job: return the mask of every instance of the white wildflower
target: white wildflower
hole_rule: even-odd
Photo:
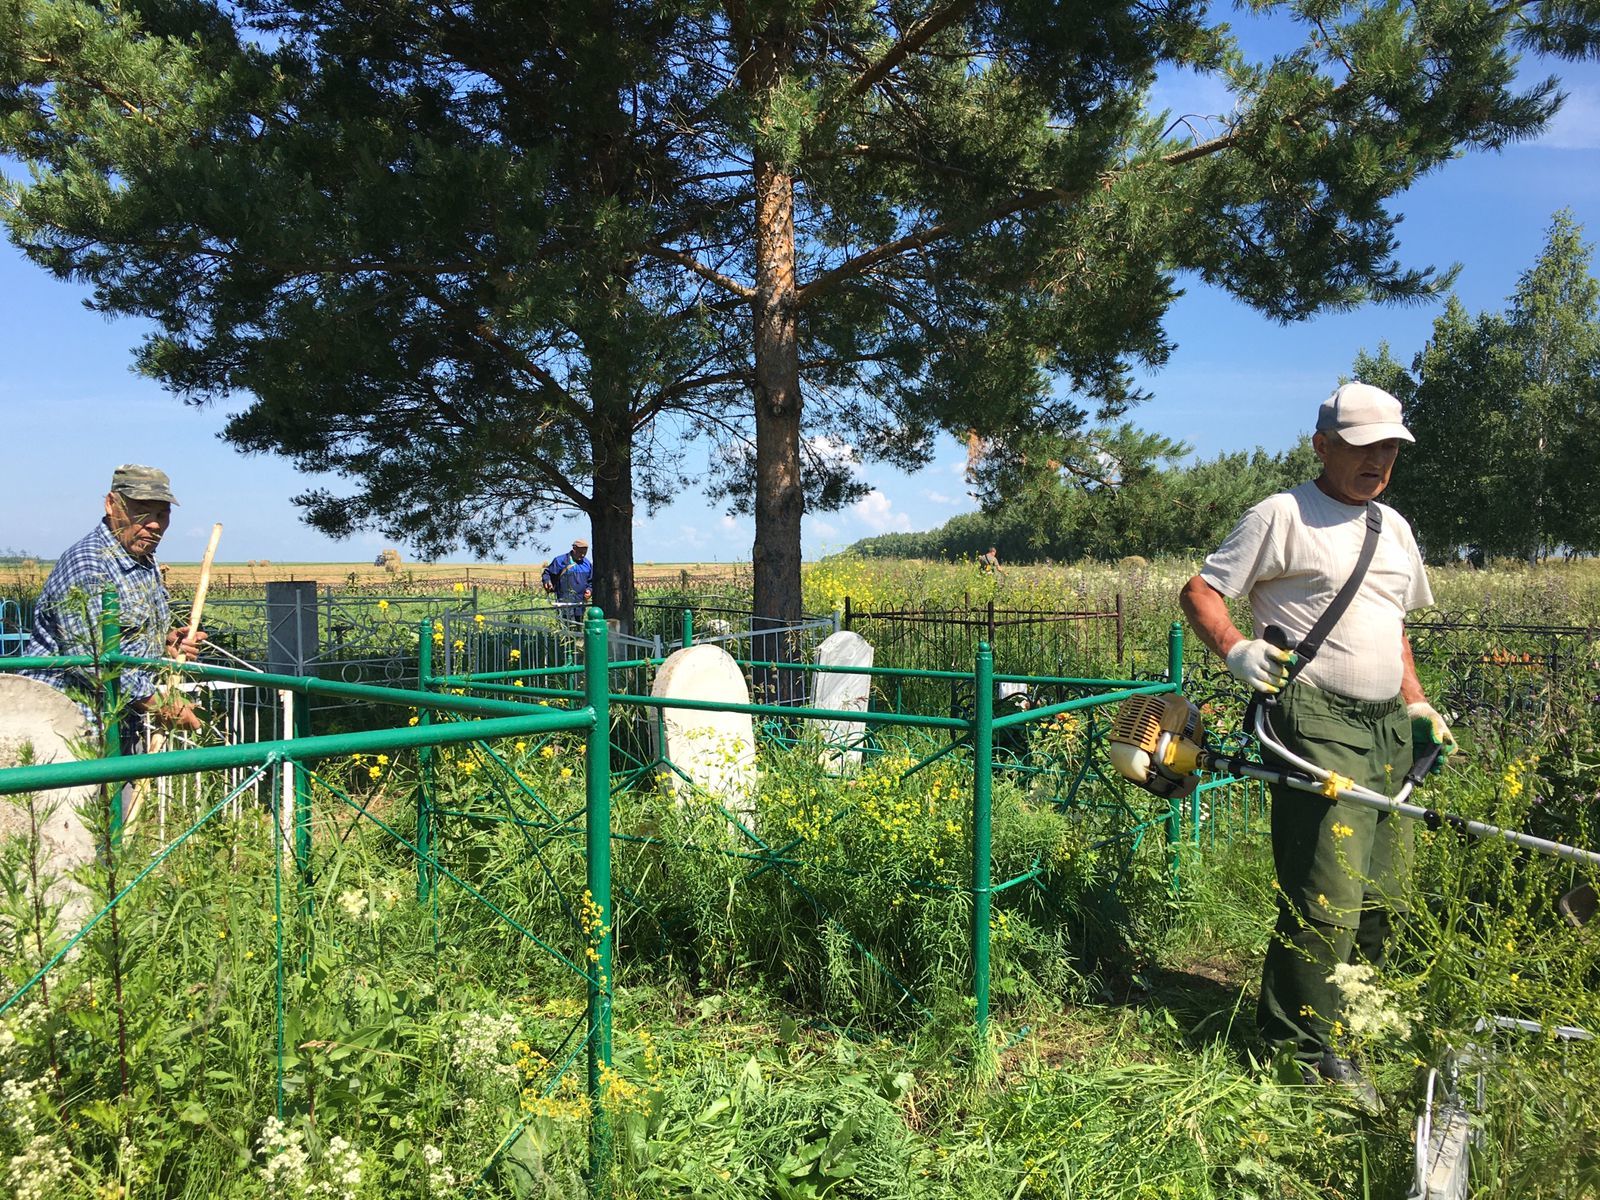
[[[18,1078],[10,1078],[0,1082],[0,1109],[19,1142],[25,1143],[34,1137],[37,1097],[43,1081]]]
[[[367,893],[362,889],[350,889],[341,893],[336,902],[350,920],[355,921],[376,919],[377,913],[370,908]]]
[[[327,1197],[331,1200],[354,1200],[361,1178],[359,1154],[344,1138],[336,1135],[330,1139],[320,1164],[322,1178],[308,1187],[305,1193],[307,1197]]]
[[[1344,1000],[1343,1024],[1355,1040],[1368,1040],[1391,1034],[1402,1039],[1410,1034],[1413,1022],[1420,1020],[1420,1014],[1401,1012],[1395,994],[1374,980],[1375,972],[1369,964],[1338,964],[1326,980],[1337,986]]]
[[[64,1148],[57,1145],[48,1135],[33,1135],[24,1143],[22,1152],[10,1158],[6,1173],[6,1181],[10,1186],[9,1195],[16,1200],[52,1200],[66,1191],[63,1186],[71,1175],[71,1158]]]
[[[270,1191],[288,1190],[298,1193],[303,1189],[309,1167],[309,1157],[304,1147],[305,1136],[303,1130],[288,1127],[274,1115],[267,1119],[257,1143],[258,1151],[266,1161],[260,1172]]]
[[[487,1075],[496,1075],[511,1079],[518,1078],[515,1065],[502,1061],[502,1052],[520,1033],[520,1027],[516,1017],[510,1014],[493,1015],[485,1013],[472,1013],[466,1015],[451,1047],[451,1063],[470,1079]]]
[[[428,1168],[428,1185],[431,1194],[442,1197],[454,1194],[457,1190],[460,1182],[454,1170],[444,1162],[444,1151],[439,1147],[430,1143],[422,1146],[422,1156]]]

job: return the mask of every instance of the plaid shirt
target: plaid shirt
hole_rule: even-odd
[[[102,591],[113,586],[120,600],[121,652],[150,659],[163,656],[171,623],[168,599],[155,561],[142,562],[130,555],[103,521],[57,559],[37,603],[27,656],[85,655],[99,652]],[[25,672],[63,692],[91,693],[95,685],[89,672],[68,669]],[[138,702],[156,692],[156,681],[150,671],[129,668],[123,671],[119,682],[125,697]]]

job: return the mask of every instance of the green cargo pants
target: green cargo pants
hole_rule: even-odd
[[[1314,1057],[1330,1044],[1331,1024],[1340,1018],[1343,1004],[1337,988],[1327,980],[1336,964],[1352,962],[1357,955],[1378,966],[1390,931],[1391,915],[1406,911],[1405,886],[1410,874],[1413,828],[1408,819],[1286,787],[1272,786],[1271,837],[1279,891],[1277,922],[1264,965],[1257,1023],[1268,1046],[1290,1048],[1298,1057]],[[1272,712],[1272,728],[1286,750],[1381,794],[1393,795],[1413,761],[1410,724],[1400,699],[1373,702],[1350,699],[1297,682],[1287,689]]]

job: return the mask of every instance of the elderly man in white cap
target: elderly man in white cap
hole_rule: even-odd
[[[1413,761],[1414,738],[1454,750],[1454,739],[1441,715],[1428,703],[1416,673],[1404,625],[1407,613],[1433,603],[1422,560],[1409,524],[1392,508],[1379,504],[1402,443],[1413,441],[1396,398],[1376,387],[1355,381],[1341,386],[1320,408],[1312,444],[1323,468],[1318,478],[1270,497],[1250,509],[1180,593],[1180,604],[1200,637],[1237,679],[1260,692],[1281,694],[1270,710],[1273,732],[1289,751],[1380,793],[1391,794]],[[1376,1092],[1339,1048],[1334,1031],[1345,1009],[1334,968],[1361,958],[1379,964],[1394,915],[1404,911],[1413,830],[1404,818],[1297,791],[1273,788],[1272,843],[1279,888],[1277,924],[1264,967],[1257,1022],[1268,1045],[1294,1054],[1305,1078],[1346,1085],[1364,1105],[1376,1105]],[[1249,598],[1255,628],[1249,637],[1232,623],[1225,597]],[[1290,647],[1305,641],[1309,650],[1287,687],[1293,654],[1262,635],[1276,625]],[[1320,648],[1307,637],[1321,623]]]
[[[57,559],[36,606],[31,639],[25,651],[28,656],[87,655],[97,651],[103,591],[111,587],[118,595],[122,652],[146,658],[181,655],[194,660],[205,635],[171,627],[169,606],[155,553],[170,522],[174,499],[166,473],[153,467],[125,463],[114,471],[101,522]],[[127,669],[119,681],[133,718],[124,722],[124,750],[132,749],[147,717],[167,726],[198,730],[202,724],[191,706],[180,697],[164,696],[154,673],[146,669]],[[79,668],[28,673],[76,698],[87,699],[95,681]]]

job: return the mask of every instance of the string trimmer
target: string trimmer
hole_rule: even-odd
[[[1262,749],[1288,765],[1280,769],[1253,761],[1241,753],[1214,748],[1207,744],[1203,715],[1193,703],[1178,693],[1130,697],[1118,707],[1109,736],[1109,756],[1120,776],[1162,798],[1184,798],[1194,791],[1201,773],[1252,778],[1306,792],[1416,819],[1429,829],[1449,828],[1475,838],[1497,838],[1533,851],[1593,867],[1600,867],[1600,853],[1411,803],[1410,796],[1436,764],[1441,748],[1431,745],[1416,757],[1395,796],[1384,796],[1290,753],[1273,735],[1264,705],[1252,702],[1245,721]],[[1562,899],[1575,909],[1588,884]]]

